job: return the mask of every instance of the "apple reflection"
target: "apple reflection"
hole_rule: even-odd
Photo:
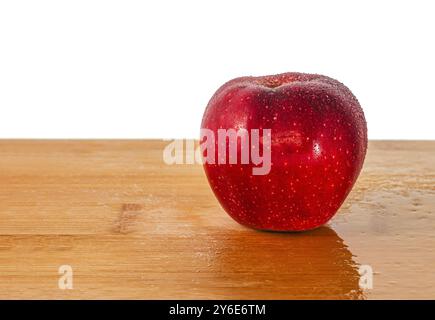
[[[325,226],[312,231],[301,233],[242,232],[232,234],[222,240],[219,253],[215,258],[216,265],[220,272],[215,273],[222,293],[235,299],[239,298],[256,299],[364,299],[364,293],[359,287],[359,280],[358,267],[352,258],[352,254],[339,236],[330,228]]]

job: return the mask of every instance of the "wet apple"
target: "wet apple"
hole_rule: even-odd
[[[321,226],[333,217],[351,190],[362,168],[367,146],[367,126],[363,111],[357,99],[345,85],[329,77],[313,74],[285,73],[276,75],[259,77],[242,77],[231,80],[218,89],[209,102],[204,114],[201,128],[218,136],[220,130],[243,132],[243,135],[237,135],[237,162],[205,161],[204,168],[210,185],[219,202],[228,214],[241,224],[256,229],[282,231],[299,231],[311,229]],[[269,132],[269,146],[264,149],[264,137],[260,137],[261,153],[270,152],[270,169],[259,174],[254,174],[253,168],[259,167],[258,163],[241,161],[247,138],[251,146],[250,132],[262,133]],[[213,152],[216,158],[222,157],[222,142],[214,139],[215,149],[203,150],[204,154]],[[226,135],[224,154],[229,160],[231,135]],[[201,136],[201,143],[205,143],[205,136]],[[249,152],[253,152],[253,148],[248,148]]]

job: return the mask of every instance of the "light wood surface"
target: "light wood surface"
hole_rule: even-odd
[[[211,192],[200,165],[166,165],[162,160],[162,150],[169,141],[70,141],[0,140],[0,298],[102,298],[160,299],[165,298],[231,298],[235,299],[340,298],[374,299],[379,298],[435,298],[435,142],[399,141],[394,142],[382,141],[370,142],[364,169],[348,199],[328,226],[306,233],[291,234],[252,231],[237,224],[222,210]],[[70,265],[73,270],[73,290],[61,290],[58,285],[60,265]],[[373,289],[359,289],[359,265],[370,265],[374,272]]]

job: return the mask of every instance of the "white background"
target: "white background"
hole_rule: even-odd
[[[346,84],[358,98],[365,112],[371,139],[435,139],[435,16],[435,1],[245,1],[241,0],[223,1],[187,0],[179,1],[22,1],[17,0],[0,2],[0,138],[170,138],[197,137],[203,111],[210,97],[221,84],[234,77],[246,75],[262,75],[293,71],[326,74]]]

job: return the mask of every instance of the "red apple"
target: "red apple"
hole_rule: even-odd
[[[243,136],[237,140],[237,163],[224,163],[216,161],[205,161],[204,167],[210,186],[222,206],[231,217],[241,224],[255,229],[281,231],[299,231],[311,229],[321,226],[333,217],[351,190],[362,168],[367,146],[367,126],[363,112],[356,98],[346,86],[336,80],[322,75],[295,73],[285,73],[277,75],[260,77],[244,77],[233,79],[222,86],[210,100],[203,116],[202,128],[218,137],[218,129],[245,129],[250,133],[255,129],[270,129],[270,149],[264,148],[265,140],[260,139],[260,150],[263,146],[263,154],[270,150],[271,160],[270,167],[261,174],[254,174],[253,168],[259,168],[258,162],[242,163],[242,147],[249,137]],[[213,142],[215,148],[203,150],[205,160],[222,157],[218,150],[220,145],[217,138]],[[250,143],[251,161],[255,147],[251,138]],[[202,147],[210,137],[201,136]],[[224,148],[224,152],[230,153],[228,139]]]

